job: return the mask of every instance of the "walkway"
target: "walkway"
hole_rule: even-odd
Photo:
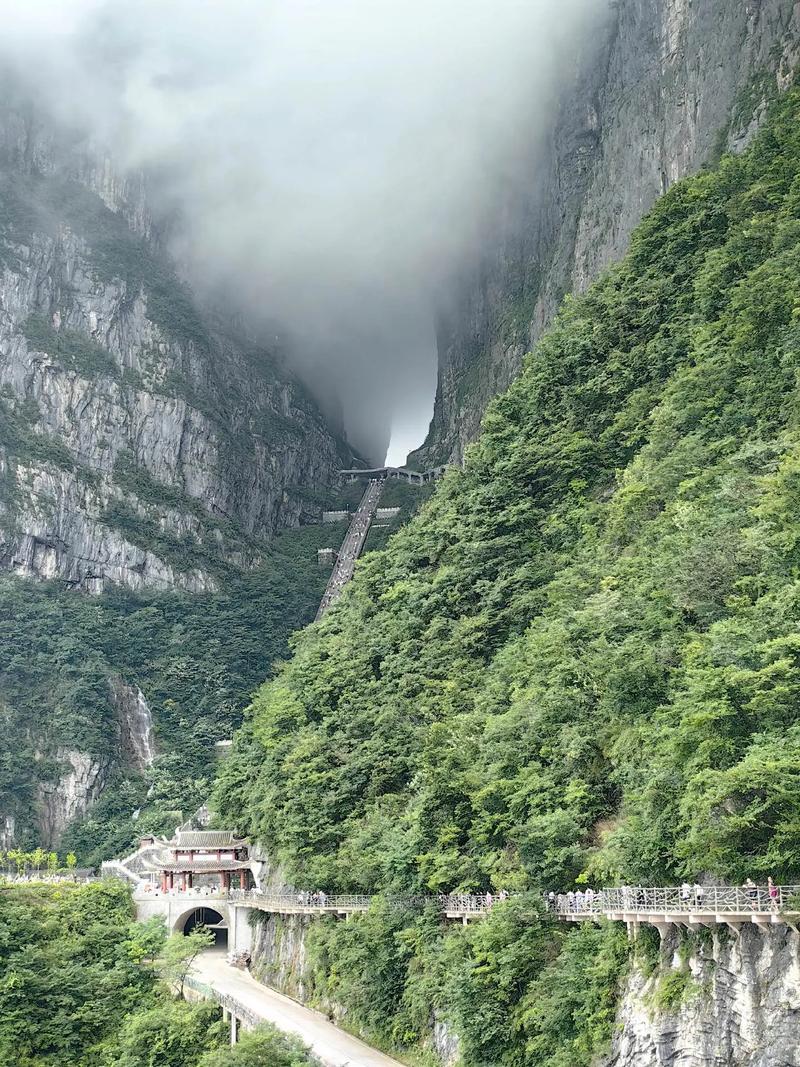
[[[644,923],[664,928],[672,924],[694,927],[724,924],[736,931],[747,921],[763,929],[782,923],[794,927],[800,916],[800,886],[776,886],[773,897],[764,885],[749,888],[728,886],[686,886],[680,887],[623,887],[594,891],[560,894],[555,899],[553,910],[563,920],[572,922],[591,921],[602,917],[614,921],[623,921],[634,927]]]
[[[379,480],[370,480],[357,510],[354,514],[349,528],[338,554],[337,560],[322,599],[315,620],[321,619],[331,605],[340,595],[344,587],[352,578],[357,560],[361,554],[368,534],[373,515],[379,501],[383,483]]]
[[[366,478],[384,480],[392,479],[405,481],[411,484],[424,484],[441,477],[447,466],[441,466],[420,472],[404,468],[387,466],[370,469],[356,469],[340,470],[338,474],[350,481],[354,481]]]
[[[318,915],[328,914],[348,916],[355,913],[367,911],[373,898],[367,895],[331,895],[305,891],[273,893],[256,890],[231,890],[228,896],[229,905],[253,908],[274,914],[289,915],[295,914]],[[495,901],[503,898],[484,895],[453,894],[436,896],[400,896],[387,899],[400,907],[422,908],[428,906],[434,906],[447,918],[466,921],[484,916]]]
[[[282,1031],[299,1036],[328,1067],[401,1067],[399,1062],[374,1049],[332,1024],[320,1013],[305,1007],[257,981],[247,972],[234,968],[227,963],[224,952],[211,951],[200,954],[193,967],[191,988],[207,996],[211,995],[230,1010],[238,1013],[248,1027],[257,1022],[270,1022]]]

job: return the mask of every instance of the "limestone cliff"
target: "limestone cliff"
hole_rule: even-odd
[[[310,397],[267,350],[215,308],[199,303],[164,251],[167,222],[153,217],[144,176],[121,177],[100,147],[48,120],[0,74],[0,570],[35,579],[56,579],[78,596],[123,588],[131,592],[227,592],[235,575],[251,573],[275,533],[319,517],[318,504],[352,454],[325,422]],[[0,784],[0,818],[32,843],[56,846],[70,823],[88,810],[114,776],[146,773],[158,754],[149,707],[133,672],[111,672],[75,697],[70,728],[59,697],[45,692],[35,723],[20,701],[10,702],[4,713],[22,751],[36,752],[30,784],[9,771]],[[177,704],[178,673],[158,696],[157,720]],[[74,662],[88,664],[97,650],[74,634]],[[182,712],[191,723],[201,714],[196,704]],[[220,736],[206,731],[207,748]]]
[[[782,924],[763,932],[745,923],[738,938],[731,936],[723,926],[707,932],[705,944],[696,941],[692,947],[682,946],[674,930],[665,945],[666,962],[649,977],[634,969],[627,980],[617,1021],[618,1025],[612,1053],[603,1067],[656,1067],[679,1064],[695,1067],[796,1067],[800,1062],[800,963],[798,934]],[[670,987],[673,996],[663,994]]]
[[[747,142],[768,98],[787,84],[800,56],[800,4],[792,0],[619,0],[612,9],[604,37],[575,57],[575,75],[565,82],[546,146],[538,153],[539,164],[500,212],[501,223],[485,239],[480,260],[469,264],[440,308],[437,329],[439,372],[435,409],[428,440],[408,461],[420,469],[460,458],[477,433],[486,403],[515,377],[523,358],[553,317],[565,293],[584,290],[605,266],[622,256],[633,229],[658,196],[675,181],[695,171],[725,148],[735,149]]]
[[[257,558],[261,541],[309,517],[308,494],[329,485],[348,452],[327,427],[301,386],[284,373],[267,351],[197,303],[159,247],[159,230],[149,211],[144,178],[120,179],[99,150],[51,127],[13,99],[0,109],[0,566],[23,574],[54,578],[97,592],[109,581],[131,587],[213,589],[215,560],[247,565]]]

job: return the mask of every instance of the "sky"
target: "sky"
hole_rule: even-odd
[[[175,252],[196,288],[244,316],[282,351],[332,419],[340,418],[352,444],[372,461],[381,461],[391,437],[390,459],[398,463],[423,440],[431,414],[436,381],[434,325],[437,301],[477,248],[510,184],[532,180],[532,155],[546,129],[577,42],[590,33],[605,0],[212,0],[0,0],[0,59],[13,64],[56,117],[85,129],[109,149],[118,167],[151,171],[159,208],[176,213]]]

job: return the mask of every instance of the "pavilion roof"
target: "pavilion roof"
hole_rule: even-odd
[[[171,859],[158,863],[155,869],[169,872],[212,873],[219,873],[224,871],[251,870],[249,861],[231,860],[222,860],[218,861],[214,858],[204,861],[195,859],[191,861],[187,858],[175,860]]]
[[[242,840],[236,838],[234,832],[230,830],[178,830],[175,836],[173,847],[184,849],[222,848],[239,847],[247,843]]]

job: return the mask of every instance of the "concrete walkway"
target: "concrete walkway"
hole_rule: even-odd
[[[255,980],[249,973],[230,966],[223,951],[208,951],[200,955],[193,966],[192,974],[201,981],[218,991],[234,998],[263,1020],[271,1023],[281,1030],[299,1036],[328,1067],[403,1067],[399,1062],[374,1049],[332,1024],[320,1013],[305,1007]]]

